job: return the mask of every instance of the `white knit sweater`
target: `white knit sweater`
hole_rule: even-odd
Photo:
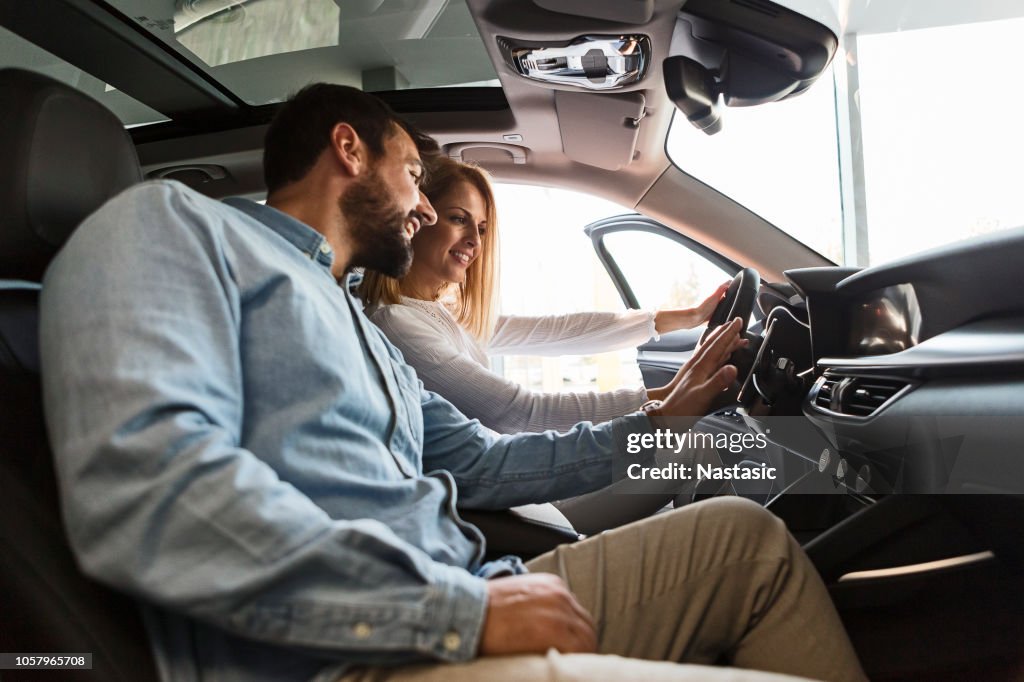
[[[559,355],[596,353],[639,345],[655,335],[654,316],[652,312],[630,311],[622,313],[581,313],[558,316],[532,317],[500,317],[487,350],[456,321],[442,304],[404,297],[401,304],[381,306],[370,312],[370,317],[402,352],[407,362],[414,367],[427,389],[441,394],[469,417],[478,419],[486,426],[501,433],[555,429],[564,432],[580,421],[602,422],[635,410],[648,399],[644,388],[615,390],[606,392],[552,393],[534,392],[491,371],[487,351],[497,354]]]

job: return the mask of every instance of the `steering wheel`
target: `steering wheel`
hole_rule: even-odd
[[[713,330],[722,324],[737,317],[742,319],[740,334],[745,333],[748,321],[753,311],[760,284],[760,276],[757,270],[750,268],[745,268],[738,272],[731,283],[725,295],[710,316],[707,327],[700,339],[701,344]]]

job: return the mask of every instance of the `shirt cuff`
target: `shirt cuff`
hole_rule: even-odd
[[[469,573],[463,568],[435,565],[438,570],[434,590],[427,609],[433,616],[429,622],[422,643],[423,649],[442,661],[451,662],[462,662],[476,659],[488,605],[486,581]]]
[[[648,317],[647,323],[648,323],[649,338],[656,342],[661,340],[661,338],[656,329],[655,317],[656,313],[655,311],[644,311]]]

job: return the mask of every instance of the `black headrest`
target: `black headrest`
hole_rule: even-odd
[[[44,76],[19,69],[0,70],[0,200],[0,278],[39,281],[50,259],[82,220],[123,189],[141,180],[141,172],[134,146],[117,117],[102,105],[70,87]]]
[[[40,285],[22,282],[8,282],[0,281],[0,374],[27,373],[39,374],[38,318]]]

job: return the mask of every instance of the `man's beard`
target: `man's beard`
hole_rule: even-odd
[[[401,278],[408,272],[412,262],[413,252],[411,244],[405,235],[405,223],[412,217],[420,217],[417,211],[404,212],[386,189],[380,175],[375,171],[352,184],[339,200],[340,209],[349,226],[349,234],[353,242],[354,249],[351,265],[375,270],[390,277]]]

